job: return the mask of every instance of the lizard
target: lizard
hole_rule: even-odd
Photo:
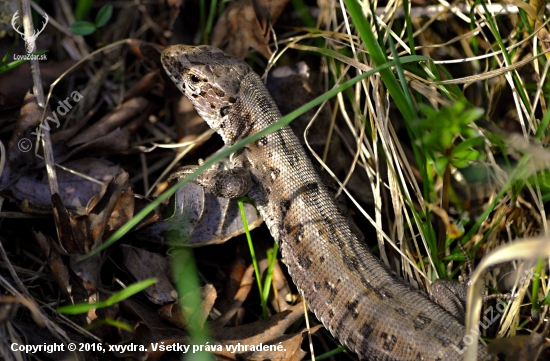
[[[231,156],[232,169],[221,171],[206,171],[193,180],[219,196],[231,198],[246,195],[252,199],[279,247],[290,276],[310,309],[333,336],[362,359],[368,360],[409,361],[442,361],[463,360],[465,328],[457,318],[434,302],[425,294],[406,283],[369,251],[347,220],[339,211],[298,139],[289,127],[286,126],[249,144]],[[169,77],[194,106],[199,114],[221,137],[226,145],[231,145],[265,128],[282,117],[261,79],[247,63],[211,46],[172,45],[163,50],[160,61]],[[480,344],[472,347],[478,347],[478,360],[491,360],[490,356]]]

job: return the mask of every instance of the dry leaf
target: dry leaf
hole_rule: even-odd
[[[228,7],[220,17],[214,28],[212,35],[211,44],[218,47],[228,44],[224,51],[243,60],[250,46],[267,58],[271,57],[272,52],[268,45],[270,37],[269,26],[274,24],[288,2],[288,0],[279,0],[275,1],[261,0],[239,0]]]
[[[81,207],[85,207],[89,200],[102,189],[99,184],[84,179],[79,175],[74,173],[79,173],[101,181],[108,181],[114,177],[119,171],[120,167],[102,160],[89,158],[91,159],[81,159],[69,162],[63,164],[64,167],[75,172],[70,172],[63,169],[57,169],[57,177],[59,185],[60,196],[65,206],[70,208]],[[26,173],[16,182],[9,188],[16,200],[28,199],[37,209],[51,210],[51,199],[50,190],[46,174],[46,170],[31,170]]]
[[[208,284],[201,288],[201,296],[202,302],[198,309],[193,311],[191,317],[197,317],[200,319],[194,324],[203,325],[206,321],[207,317],[209,316],[217,297],[217,292],[213,285]],[[182,312],[180,303],[175,303],[173,304],[167,305],[161,308],[158,312],[161,317],[179,328],[185,328],[189,321],[186,320]]]
[[[119,343],[121,345],[145,345],[146,351],[127,352],[123,354],[120,353],[116,356],[129,357],[134,357],[139,360],[155,360],[161,357],[165,353],[158,351],[156,352],[151,349],[151,343],[164,343],[164,345],[169,345],[178,342],[184,344],[190,344],[184,331],[174,327],[165,321],[161,319],[157,313],[141,303],[131,298],[120,302],[120,309],[122,314],[127,314],[133,318],[139,320],[134,327],[134,331],[129,340]]]
[[[126,268],[135,279],[139,281],[149,278],[156,278],[158,282],[148,287],[144,291],[150,301],[156,304],[163,305],[167,303],[176,301],[178,295],[167,275],[170,271],[169,259],[157,253],[150,252],[146,250],[126,245],[120,245],[123,255],[123,263]]]
[[[95,141],[99,138],[101,138],[116,131],[121,128],[126,124],[132,122],[135,118],[140,119],[144,118],[142,121],[146,120],[148,116],[155,108],[147,99],[140,97],[131,99],[120,105],[108,114],[89,127],[79,133],[67,142],[67,146],[71,147]]]

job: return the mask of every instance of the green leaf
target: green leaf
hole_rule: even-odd
[[[477,160],[480,155],[480,151],[473,149],[465,149],[458,152],[453,152],[452,154],[452,158],[458,160],[465,160],[472,161]]]
[[[479,108],[472,108],[474,109],[470,109],[463,113],[465,123],[472,123],[483,115],[485,111],[483,109]]]
[[[77,3],[75,13],[75,19],[79,21],[84,19],[86,17],[90,10],[93,4],[94,0],[79,0]]]
[[[99,11],[96,17],[95,22],[96,27],[98,28],[102,27],[111,19],[113,10],[112,5],[104,5]]]
[[[468,160],[464,159],[451,159],[450,162],[453,166],[459,169],[465,168],[469,166],[470,164],[470,162]]]
[[[434,164],[436,171],[439,175],[443,175],[444,171],[449,161],[448,157],[442,156],[436,159]]]
[[[459,144],[455,147],[453,149],[452,154],[454,155],[463,151],[483,144],[485,140],[483,137],[477,137],[473,138],[467,139]]]
[[[86,21],[76,21],[73,25],[69,26],[72,33],[83,36],[92,34],[96,31],[96,27],[93,23]]]
[[[439,138],[440,140],[440,144],[443,149],[446,149],[450,148],[456,135],[456,131],[455,133],[451,127],[450,131],[445,131],[441,133]]]

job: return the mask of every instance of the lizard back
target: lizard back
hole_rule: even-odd
[[[327,329],[343,344],[363,359],[404,361],[409,360],[462,360],[464,326],[453,316],[433,302],[424,294],[406,284],[372,254],[352,230],[346,219],[340,213],[298,139],[288,126],[261,138],[242,149],[234,157],[234,165],[248,169],[254,182],[249,195],[255,202],[272,235],[279,244],[284,261],[296,286],[310,308]],[[231,57],[215,47],[174,45],[163,51],[162,62],[169,76],[189,99],[208,124],[221,135],[226,144],[232,144],[265,128],[281,118],[281,114],[258,75],[244,61]],[[489,356],[480,344],[478,354],[479,360],[489,360]]]

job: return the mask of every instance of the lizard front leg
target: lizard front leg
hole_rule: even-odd
[[[213,168],[205,171],[191,181],[207,189],[215,195],[219,197],[228,198],[238,198],[246,195],[252,186],[253,185],[249,170],[241,167],[237,167],[229,169],[220,169],[218,165]],[[198,169],[198,166],[185,166],[180,168],[169,177],[169,183],[173,180],[178,179],[192,173]]]

